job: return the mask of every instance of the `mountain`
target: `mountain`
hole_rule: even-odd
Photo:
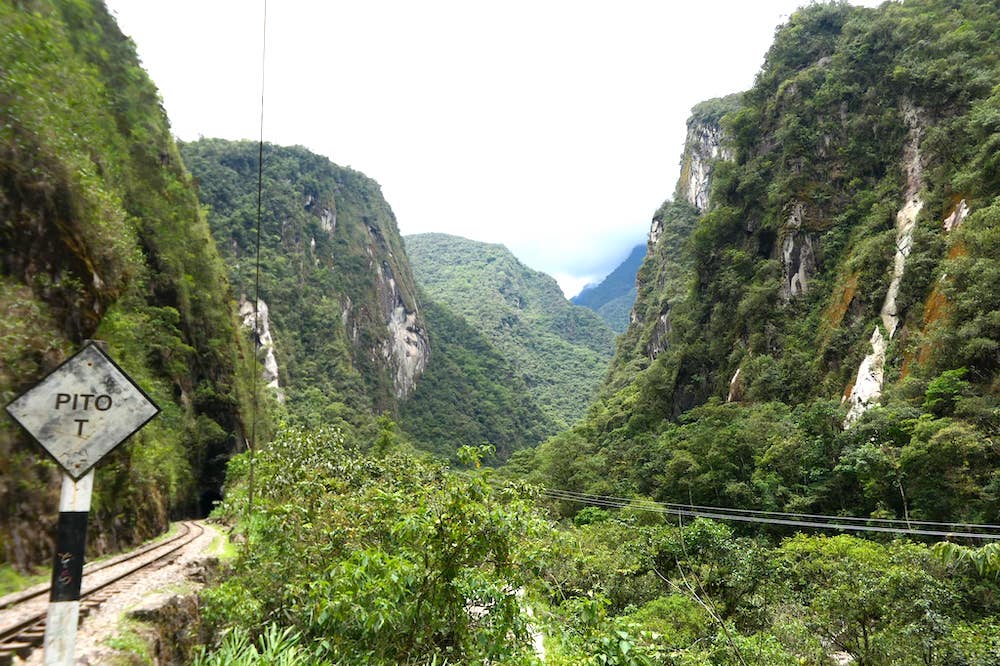
[[[703,103],[692,111],[676,196],[657,211],[651,226],[648,255],[639,272],[635,317],[621,341],[600,398],[577,427],[518,457],[520,465],[533,459],[539,480],[552,486],[618,495],[638,493],[673,502],[819,513],[991,522],[996,516],[1000,388],[1000,279],[995,253],[1000,246],[999,75],[995,36],[1000,10],[995,3],[921,1],[867,8],[818,3],[797,11],[779,31],[753,87],[743,94]]]
[[[493,444],[499,460],[556,432],[556,424],[534,399],[515,363],[500,352],[479,328],[418,291],[393,215],[374,180],[301,148],[264,145],[259,314],[266,378],[292,423],[313,427],[337,423],[361,430],[369,440],[376,436],[375,414],[391,413],[408,442],[446,458],[453,457],[461,445]],[[255,259],[258,144],[204,139],[181,145],[182,154],[196,178],[214,236],[230,268],[230,279],[237,288],[248,324],[253,322],[252,295],[256,281]]]
[[[497,460],[506,460],[514,451],[536,445],[559,430],[554,419],[543,412],[513,360],[504,355],[482,331],[444,306],[423,295],[421,299],[423,314],[427,323],[431,355],[426,369],[412,396],[400,407],[399,425],[418,447],[432,451],[442,458],[452,458],[459,447],[489,445],[495,447]]]
[[[639,245],[632,249],[628,257],[598,284],[586,286],[578,295],[570,299],[572,303],[588,308],[598,313],[616,333],[623,333],[629,325],[630,313],[637,294],[635,282],[638,271],[646,254],[646,245]]]
[[[504,247],[441,234],[418,234],[404,238],[418,284],[430,300],[439,304],[483,334],[500,354],[512,364],[546,418],[561,427],[573,422],[583,414],[603,376],[614,346],[614,334],[594,312],[567,302],[553,278],[524,266]]]
[[[263,149],[263,191],[260,238],[260,301],[258,305],[268,383],[284,402],[291,422],[311,426],[331,423],[370,424],[375,413],[392,412],[412,393],[428,362],[429,348],[424,321],[418,308],[416,289],[394,216],[374,180],[300,147],[267,145]],[[198,182],[201,199],[209,208],[208,218],[214,237],[230,269],[230,279],[240,295],[242,311],[250,324],[254,319],[253,296],[257,279],[256,246],[258,143],[205,139],[180,146],[185,160]]]
[[[98,465],[87,549],[93,555],[124,547],[165,530],[170,515],[195,513],[219,496],[226,458],[244,445],[253,418],[264,435],[269,429],[265,401],[255,416],[247,368],[253,355],[238,323],[235,301],[223,265],[202,214],[194,187],[175,145],[156,89],[140,66],[134,48],[99,1],[51,2],[30,2],[30,12],[6,2],[0,9],[0,217],[0,395],[5,404],[36,383],[89,339],[106,340],[110,354],[160,406],[163,413]],[[0,562],[21,571],[52,560],[51,538],[59,500],[60,472],[4,413],[0,429]]]
[[[619,389],[662,351],[671,328],[669,312],[688,296],[692,278],[693,260],[689,248],[689,240],[696,227],[699,215],[706,209],[712,176],[717,165],[731,158],[731,149],[723,140],[721,119],[740,107],[740,95],[731,96],[702,102],[694,108],[688,123],[685,147],[681,160],[681,174],[672,199],[666,201],[654,214],[648,239],[646,258],[637,272],[636,283],[637,293],[629,326],[619,341],[606,390]]]

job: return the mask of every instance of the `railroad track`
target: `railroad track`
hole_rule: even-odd
[[[85,567],[80,602],[80,621],[113,595],[131,586],[137,574],[166,566],[179,556],[182,549],[204,533],[204,527],[193,521],[183,521],[179,533],[168,539],[148,544],[130,552]],[[0,598],[0,666],[10,666],[16,657],[24,658],[43,643],[47,610],[48,585],[39,585],[20,593]],[[96,572],[119,567],[103,576],[95,576]]]

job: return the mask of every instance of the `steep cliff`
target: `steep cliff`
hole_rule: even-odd
[[[247,339],[238,332],[234,299],[189,178],[176,149],[156,89],[139,65],[134,48],[100,2],[37,1],[0,5],[0,309],[0,395],[4,404],[29,387],[91,337],[107,340],[110,352],[163,409],[162,414],[97,468],[89,547],[94,554],[133,543],[164,529],[169,515],[193,512],[219,494],[225,457],[243,446],[244,405],[250,402],[242,369],[247,365]],[[21,570],[49,560],[60,478],[58,471],[4,414],[0,424],[0,560]]]
[[[681,173],[675,189],[674,199],[666,201],[653,217],[647,243],[646,258],[638,270],[636,278],[636,295],[625,334],[620,339],[605,392],[619,388],[652,362],[667,348],[671,329],[671,310],[688,292],[693,266],[687,242],[695,226],[698,216],[708,209],[713,174],[720,162],[732,159],[732,149],[725,136],[721,118],[739,107],[739,96],[733,95],[723,98],[709,100],[696,106],[688,122],[684,151],[681,158]]]
[[[733,161],[733,152],[731,142],[727,140],[721,121],[722,117],[738,109],[740,96],[735,94],[725,97],[705,101],[695,106],[688,121],[684,149],[681,159],[681,171],[675,193],[675,199],[682,199],[702,213],[706,212],[709,206],[713,174],[718,161]],[[656,242],[651,231],[651,242]]]
[[[374,413],[394,411],[413,391],[428,362],[429,346],[411,272],[392,212],[375,181],[302,148],[265,145],[263,155],[263,192],[261,226],[260,295],[272,343],[266,346],[268,377],[280,390],[291,418],[312,425],[339,419],[357,423]],[[255,290],[258,144],[207,139],[180,146],[186,162],[198,181],[202,201],[210,208],[209,221],[217,243],[230,268],[231,280],[247,303],[245,314],[253,322],[252,298]]]
[[[997,414],[1000,360],[998,244],[998,104],[1000,72],[995,31],[1000,11],[994,2],[922,0],[869,9],[822,3],[797,11],[779,31],[753,88],[737,98],[711,102],[714,118],[699,107],[692,118],[675,199],[663,205],[652,223],[648,258],[640,270],[633,322],[621,340],[608,383],[583,425],[542,447],[539,463],[547,475],[570,485],[650,493],[674,501],[864,513],[884,511],[900,516],[996,518]],[[557,468],[571,450],[579,461]],[[588,470],[592,480],[573,473],[574,465]]]

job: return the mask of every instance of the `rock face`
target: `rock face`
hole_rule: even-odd
[[[928,371],[931,358],[944,359],[942,330],[950,325],[947,295],[955,286],[948,274],[969,249],[946,237],[982,202],[995,196],[994,180],[978,181],[970,175],[993,159],[976,153],[994,133],[993,123],[979,131],[984,117],[918,86],[904,93],[885,77],[911,71],[913,44],[886,52],[896,70],[875,62],[845,66],[842,57],[852,53],[840,26],[851,24],[854,31],[866,25],[865,11],[841,5],[803,10],[798,19],[822,27],[811,51],[800,51],[801,25],[784,33],[787,42],[777,40],[753,89],[727,105],[718,100],[693,109],[673,201],[658,211],[650,227],[647,259],[638,274],[636,304],[611,370],[609,393],[650,369],[669,378],[656,386],[655,402],[665,419],[673,415],[685,390],[696,404],[715,399],[746,400],[776,399],[789,403],[834,395],[850,406],[847,425],[882,398],[883,385],[909,373]],[[921,225],[931,205],[943,226]],[[862,77],[867,91],[863,104],[851,91]],[[980,109],[993,108],[995,100],[981,97]],[[887,11],[894,21],[910,11]],[[984,88],[968,92],[971,97],[987,95]],[[910,335],[923,318],[921,335]],[[694,211],[693,225],[684,209]]]
[[[427,335],[416,309],[416,304],[406,298],[395,278],[392,266],[397,260],[379,230],[369,225],[370,252],[373,259],[376,252],[386,256],[376,267],[376,290],[388,333],[382,347],[382,355],[393,372],[395,393],[397,399],[405,399],[411,394],[419,377],[426,367],[430,351]]]
[[[729,388],[726,401],[728,403],[741,400],[742,395],[742,385],[740,381],[740,376],[743,368],[737,368],[729,383]]]
[[[377,288],[384,315],[387,321],[388,336],[383,344],[382,353],[383,357],[394,371],[394,382],[396,397],[403,400],[411,394],[419,377],[426,367],[430,352],[426,333],[416,311],[405,300],[394,277],[388,261],[384,261],[378,268]]]
[[[417,380],[422,374],[427,364],[429,356],[429,345],[422,327],[419,323],[417,313],[409,310],[401,303],[394,308],[388,324],[390,336],[385,346],[385,355],[395,368],[395,384],[397,398],[404,399],[409,397],[416,385]]]
[[[397,410],[401,402],[410,396],[428,362],[430,347],[418,304],[413,277],[392,212],[374,181],[301,148],[265,146],[263,174],[267,208],[262,217],[261,288],[273,337],[279,339],[283,387],[290,412],[310,422],[326,402],[344,404],[350,409],[370,414]],[[183,146],[185,160],[200,182],[202,199],[213,211],[209,221],[220,246],[226,248],[233,281],[244,291],[250,291],[254,281],[255,249],[244,224],[255,216],[257,144],[203,139]],[[268,383],[278,380],[273,350],[263,357]]]
[[[682,160],[682,174],[678,189],[685,200],[701,212],[705,212],[708,208],[714,163],[718,160],[732,160],[732,152],[725,145],[725,137],[717,119],[707,120],[692,118],[688,123],[684,156]]]
[[[919,193],[923,183],[922,159],[919,150],[923,129],[920,112],[908,101],[904,100],[902,107],[903,117],[909,129],[903,155],[903,165],[906,175],[905,203],[895,216],[895,248],[892,277],[880,311],[881,322],[887,333],[887,339],[877,327],[871,337],[871,352],[863,359],[848,399],[850,408],[845,420],[845,427],[854,422],[869,408],[874,405],[881,395],[884,378],[885,355],[889,341],[895,336],[900,321],[897,301],[908,258],[913,246],[913,234],[918,214],[924,205]]]
[[[782,297],[786,302],[796,296],[806,293],[810,277],[815,273],[816,267],[814,245],[814,235],[803,229],[803,222],[806,212],[805,205],[798,200],[791,203],[791,211],[784,228],[784,238],[782,242],[781,255],[783,270]]]
[[[95,556],[141,541],[165,529],[167,516],[195,510],[201,493],[222,483],[217,467],[242,439],[243,416],[237,407],[250,397],[235,362],[246,352],[224,266],[209,233],[192,180],[184,168],[155,87],[141,67],[132,41],[123,35],[103,3],[38,1],[28,6],[0,4],[0,62],[0,307],[0,399],[5,405],[79,349],[86,338],[103,339],[113,357],[163,409],[163,415],[105,458],[96,487],[87,553]],[[39,448],[4,415],[0,424],[0,562],[22,572],[51,561],[54,512],[59,496],[59,474]]]
[[[917,217],[924,204],[919,195],[922,184],[923,169],[919,148],[923,131],[919,112],[909,102],[905,102],[903,108],[904,119],[909,127],[909,134],[904,150],[903,161],[906,174],[907,185],[904,205],[896,214],[896,250],[894,258],[892,279],[881,310],[882,322],[889,334],[890,340],[894,336],[899,320],[897,301],[900,285],[905,272],[906,261],[912,249],[913,235]]]
[[[279,402],[284,402],[284,395],[280,387],[278,363],[275,353],[275,345],[271,330],[268,305],[262,300],[258,298],[255,318],[255,309],[252,303],[242,296],[240,300],[238,312],[243,324],[244,328],[249,329],[259,345],[259,351],[262,356],[261,361],[262,367],[261,372],[266,386],[275,392],[275,395]]]
[[[656,359],[661,353],[667,349],[669,342],[669,335],[671,331],[669,312],[660,315],[655,324],[645,348],[647,357],[652,361]]]
[[[156,664],[177,664],[190,663],[198,647],[207,643],[208,639],[202,619],[198,596],[194,594],[183,595],[163,592],[153,595],[127,613],[128,619],[137,623],[137,633],[147,642]]]
[[[946,233],[950,233],[959,228],[969,214],[970,209],[965,199],[962,199],[951,214],[943,221],[943,228]]]
[[[681,160],[681,171],[675,190],[675,199],[686,201],[700,213],[708,211],[713,171],[718,160],[733,160],[733,153],[722,128],[721,119],[727,113],[738,108],[738,96],[732,95],[724,98],[709,100],[698,105],[692,110],[692,114],[687,123],[687,131],[684,149]],[[652,221],[648,239],[648,254],[652,253],[664,230],[662,216],[656,215]]]
[[[640,354],[652,362],[669,347],[669,339],[672,331],[671,308],[686,293],[688,272],[691,266],[685,247],[686,240],[697,224],[698,217],[711,207],[710,198],[714,171],[719,162],[732,160],[734,155],[722,125],[723,116],[740,108],[739,95],[705,101],[695,106],[687,123],[687,134],[681,161],[681,171],[675,187],[674,200],[665,202],[653,217],[648,237],[646,257],[636,277],[636,296],[626,332],[612,365],[627,364],[629,355]]]
[[[645,363],[654,361],[668,349],[673,329],[673,309],[688,290],[691,264],[685,241],[697,225],[699,218],[698,209],[683,200],[666,201],[654,215],[646,256],[636,275],[636,296],[629,317],[629,324],[619,340],[615,357],[612,362],[612,374],[620,367],[631,368],[626,371],[632,373],[636,359],[643,358]]]
[[[876,327],[870,339],[871,353],[864,358],[859,367],[856,379],[849,396],[849,410],[845,420],[845,425],[849,425],[855,421],[881,397],[884,378],[885,358],[888,342],[883,336],[880,329]]]

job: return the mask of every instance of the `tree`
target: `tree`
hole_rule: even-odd
[[[852,655],[859,665],[890,663],[933,663],[933,657],[947,631],[945,619],[954,609],[956,596],[942,566],[935,562],[928,549],[898,540],[886,546],[849,536],[817,537],[799,535],[786,541],[779,551],[779,563],[794,595],[804,606],[806,623],[824,641]]]
[[[439,658],[466,664],[530,656],[526,619],[518,593],[542,555],[536,536],[546,525],[535,512],[524,489],[512,486],[495,490],[481,473],[459,473],[388,447],[378,455],[368,455],[346,443],[341,432],[287,430],[258,452],[254,462],[258,497],[251,519],[239,522],[248,542],[231,578],[209,592],[207,616],[217,624],[242,626],[255,635],[271,622],[296,629],[312,655],[338,663],[400,664]],[[220,513],[236,521],[244,517],[249,459],[243,454],[230,463],[229,493]]]

